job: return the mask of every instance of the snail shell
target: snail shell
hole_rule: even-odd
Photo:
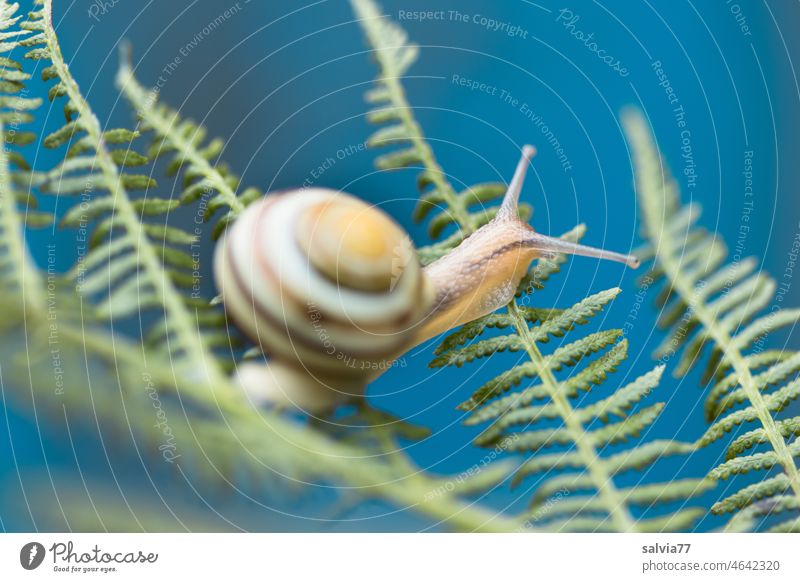
[[[215,254],[215,277],[229,316],[272,359],[271,370],[251,364],[240,367],[239,380],[246,387],[258,385],[257,391],[264,399],[283,401],[311,410],[329,406],[329,402],[360,394],[369,379],[409,348],[434,299],[434,289],[423,274],[415,249],[407,234],[388,214],[348,194],[327,189],[316,188],[271,195],[248,207],[226,234]]]

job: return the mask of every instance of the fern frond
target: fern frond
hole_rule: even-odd
[[[539,311],[534,311],[536,321],[541,322],[531,330],[533,339],[538,342],[545,343],[552,337],[561,337],[575,326],[586,323],[619,293],[620,289],[612,289],[587,297],[568,310],[564,310],[543,320],[538,319]],[[465,347],[448,349],[443,347],[464,339],[465,334],[463,330],[457,332],[455,340],[451,335],[437,350],[441,355],[431,363],[431,367],[441,367],[447,365],[460,366],[477,358],[485,357],[504,350],[517,351],[524,348],[522,342],[517,334],[499,336],[471,343]],[[513,325],[513,321],[509,314],[497,314],[489,320],[494,326],[499,327],[496,322],[505,315],[505,326]],[[471,335],[473,330],[480,327],[480,323],[473,323],[465,335]],[[520,314],[529,322],[528,312],[521,309]]]
[[[594,523],[592,531],[646,531],[654,527],[688,527],[686,519],[697,519],[698,509],[657,520],[635,521],[629,507],[640,505],[650,506],[678,499],[685,500],[709,490],[712,482],[698,479],[646,485],[625,489],[615,487],[614,478],[625,471],[645,469],[664,455],[691,453],[693,445],[673,441],[655,442],[633,447],[612,457],[604,458],[599,454],[605,447],[638,438],[655,420],[663,408],[662,402],[643,407],[637,407],[658,385],[663,369],[659,367],[618,389],[610,395],[583,406],[573,400],[582,391],[591,389],[592,384],[603,385],[626,354],[627,343],[613,343],[621,334],[606,336],[612,348],[585,369],[561,381],[556,378],[546,356],[530,348],[549,336],[539,330],[551,323],[547,321],[530,327],[513,302],[508,308],[511,318],[516,312],[516,331],[530,360],[510,372],[524,366],[531,377],[539,377],[539,384],[493,402],[487,402],[494,394],[484,386],[475,393],[464,408],[474,409],[468,424],[491,422],[475,442],[482,446],[504,446],[505,450],[536,454],[519,468],[512,484],[519,485],[525,477],[543,472],[567,471],[542,481],[532,499],[532,514],[548,528],[569,531]],[[616,295],[617,289],[590,297],[559,314],[560,321],[573,323],[583,323]],[[554,447],[568,447],[562,452],[543,455],[539,451]],[[543,501],[548,501],[546,518],[536,512]],[[493,387],[507,383],[507,372],[499,377],[499,382],[489,383]],[[558,491],[565,492],[554,505],[551,500]],[[570,343],[556,350],[572,352]],[[579,360],[575,360],[566,365],[576,365]],[[531,404],[540,399],[543,404]],[[583,491],[590,495],[576,495]]]
[[[769,334],[782,327],[795,326],[800,319],[800,310],[775,308],[775,281],[758,271],[756,260],[746,259],[723,265],[727,254],[723,241],[696,225],[701,212],[696,204],[681,207],[677,185],[667,170],[644,118],[640,113],[627,112],[622,119],[633,151],[637,190],[643,211],[643,233],[651,244],[655,263],[651,276],[653,281],[663,280],[665,285],[657,301],[664,308],[660,323],[671,330],[669,337],[657,354],[666,357],[681,351],[676,374],[683,375],[700,363],[705,352],[709,352],[703,382],[717,378],[706,400],[706,413],[712,424],[697,444],[704,446],[721,439],[729,432],[755,423],[756,428],[738,436],[728,448],[726,462],[711,471],[710,477],[720,479],[779,467],[783,475],[744,488],[714,506],[713,511],[719,513],[738,510],[754,504],[760,508],[754,515],[766,515],[771,500],[779,499],[784,510],[800,499],[800,474],[795,458],[798,453],[797,441],[789,442],[798,432],[800,417],[779,418],[780,413],[800,395],[800,353],[764,349]],[[757,445],[767,445],[770,451],[747,453]],[[759,315],[772,304],[768,315]]]
[[[788,512],[796,514],[800,507],[797,496],[791,495],[775,495],[750,504],[736,514],[726,526],[726,531],[738,532],[751,531],[760,526],[764,519],[777,516],[781,519],[786,518],[780,514]],[[797,533],[800,529],[800,518],[795,516],[768,528],[766,533]]]
[[[590,334],[556,349],[553,353],[543,357],[544,364],[549,371],[559,371],[565,366],[572,367],[589,355],[596,353],[615,343],[622,335],[621,330],[606,330]],[[458,406],[463,410],[471,410],[513,387],[524,378],[538,376],[538,369],[532,362],[526,362],[512,368],[483,385],[467,400]],[[565,394],[576,395],[578,390],[587,390],[594,380],[603,381],[605,372],[617,368],[613,360],[622,353],[623,357],[627,355],[627,343],[618,346],[620,351],[610,351],[570,379],[564,388]],[[534,387],[508,398],[522,403],[534,398],[543,398],[540,388]]]
[[[183,172],[183,187],[180,199],[183,204],[201,199],[204,209],[203,218],[208,221],[221,208],[228,209],[215,226],[212,238],[217,237],[244,209],[248,204],[262,197],[263,193],[256,188],[249,188],[239,193],[240,181],[225,165],[216,161],[226,146],[221,138],[206,140],[206,128],[192,121],[182,119],[178,112],[159,102],[157,91],[148,91],[137,80],[131,67],[129,58],[123,53],[117,77],[117,85],[126,97],[141,121],[139,129],[144,132],[153,132],[154,138],[148,152],[149,157],[154,160],[170,153],[168,172],[171,177]]]
[[[24,157],[17,149],[35,142],[37,138],[36,134],[22,128],[33,119],[33,113],[43,103],[41,99],[29,97],[25,84],[31,76],[23,70],[22,66],[14,57],[14,53],[24,49],[30,32],[21,29],[17,26],[22,17],[16,14],[20,5],[16,3],[10,4],[4,0],[0,4],[0,122],[4,127],[3,138],[0,144],[4,150],[6,172],[2,178],[8,185],[3,194],[8,196],[7,201],[9,205],[24,205],[24,212],[21,216],[22,222],[28,226],[45,226],[52,223],[53,218],[50,214],[38,212],[36,200],[25,183],[21,183],[19,189],[13,187],[17,177],[11,174],[10,170],[13,165],[20,170],[28,170],[29,166]]]
[[[478,389],[472,397],[460,405],[458,409],[473,411],[472,415],[465,420],[466,424],[477,424],[500,417],[507,411],[529,405],[533,401],[547,398],[547,394],[541,386],[534,386],[493,401],[488,401],[500,393],[509,391],[524,378],[536,377],[536,368],[528,362],[509,370],[488,382]],[[612,345],[611,349],[589,363],[580,371],[572,374],[562,385],[563,393],[570,398],[576,398],[580,392],[589,391],[592,385],[598,385],[605,381],[608,374],[615,372],[618,366],[627,356],[627,339],[614,344],[619,336],[618,332],[612,334],[600,332],[600,337],[608,341],[602,347]],[[545,362],[550,369],[560,370],[566,362],[560,361],[551,356],[545,356]],[[569,345],[574,349],[575,345],[583,340],[579,340]],[[570,363],[574,365],[578,360],[573,359]]]
[[[437,349],[432,367],[458,366],[505,351],[526,353],[527,360],[482,386],[460,408],[474,412],[468,423],[494,421],[477,440],[479,445],[499,447],[507,451],[529,452],[566,444],[574,450],[557,455],[536,455],[517,477],[543,470],[577,468],[582,472],[553,477],[542,484],[533,505],[562,491],[592,490],[591,497],[563,499],[549,504],[544,518],[533,509],[528,523],[541,522],[551,529],[633,531],[651,528],[684,527],[699,515],[697,510],[669,515],[662,519],[636,523],[628,502],[654,503],[658,500],[685,499],[708,488],[708,482],[688,481],[639,487],[629,491],[616,487],[611,465],[599,455],[603,447],[638,435],[655,420],[662,403],[628,412],[657,385],[661,367],[591,405],[577,408],[571,400],[594,384],[602,384],[626,355],[627,346],[618,330],[600,331],[560,346],[545,357],[538,345],[563,336],[595,316],[620,290],[613,289],[591,296],[567,310],[527,309],[513,299],[505,313],[492,314],[462,327],[445,338]],[[415,215],[419,220],[440,209],[430,222],[430,234],[435,238],[453,223],[458,229],[445,240],[419,251],[423,264],[436,259],[494,216],[494,209],[470,209],[473,204],[483,205],[501,196],[506,188],[496,184],[482,185],[457,194],[439,165],[413,116],[400,80],[418,53],[401,28],[380,13],[373,0],[351,0],[380,66],[377,88],[368,94],[367,100],[380,106],[370,114],[371,121],[390,125],[373,136],[369,143],[372,147],[401,144],[406,148],[377,160],[379,168],[400,168],[415,164],[422,168],[419,184],[423,193]],[[565,258],[558,256],[550,260],[541,260],[519,288],[518,296],[539,289],[560,267]],[[572,378],[559,381],[553,372],[576,365],[592,353],[612,348]],[[521,392],[498,399],[525,378],[538,378],[540,383]],[[632,469],[656,460],[644,452],[635,454]],[[581,225],[563,237],[577,241],[585,230]],[[528,430],[547,420],[557,420],[560,426]],[[692,446],[675,443],[669,453],[687,452]],[[480,337],[489,329],[509,330],[506,334]],[[573,481],[575,488],[564,484]]]
[[[376,159],[377,168],[390,170],[414,167],[421,169],[416,183],[422,193],[413,217],[419,222],[433,213],[429,226],[430,237],[437,238],[449,225],[456,225],[458,230],[441,243],[421,252],[423,263],[429,262],[460,243],[468,235],[493,218],[498,208],[487,208],[487,205],[502,198],[507,187],[500,183],[484,183],[471,186],[460,192],[456,192],[441,167],[415,118],[402,84],[403,78],[418,56],[418,46],[410,42],[405,31],[383,14],[373,0],[350,0],[379,67],[379,74],[372,89],[366,95],[366,101],[375,107],[366,115],[369,122],[383,126],[367,140],[368,147],[400,147]],[[522,206],[520,212],[527,219],[530,215],[530,207]]]
[[[375,455],[360,442],[346,442],[274,412],[257,411],[240,393],[223,386],[216,394],[218,407],[226,412],[224,418],[207,415],[185,415],[187,404],[205,402],[193,386],[196,382],[186,374],[177,374],[160,353],[149,353],[139,344],[88,326],[74,326],[58,318],[58,351],[60,364],[64,369],[62,396],[54,400],[51,358],[52,322],[47,316],[47,297],[41,288],[36,295],[42,302],[28,305],[34,317],[25,318],[22,312],[12,309],[1,322],[7,326],[0,349],[0,376],[6,388],[19,388],[19,396],[34,395],[37,415],[54,405],[62,421],[90,415],[90,424],[112,432],[119,438],[134,438],[133,445],[138,452],[148,451],[153,458],[160,458],[165,433],[154,423],[154,407],[146,385],[161,396],[160,405],[169,420],[170,434],[177,444],[181,471],[190,470],[212,483],[228,483],[247,474],[254,483],[269,480],[271,475],[281,475],[293,482],[337,482],[366,496],[384,499],[402,507],[414,506],[416,511],[463,531],[514,531],[520,522],[483,510],[464,498],[501,479],[500,464],[472,480],[427,476],[396,456]],[[0,293],[0,302],[13,306],[15,296]],[[0,273],[0,289],[6,289],[5,273]],[[169,397],[173,394],[180,395],[181,401]]]
[[[75,475],[52,471],[49,475],[43,472],[30,480],[35,484],[26,488],[26,495],[37,502],[31,504],[31,518],[40,528],[55,531],[121,533],[177,533],[217,531],[224,532],[243,531],[242,526],[214,515],[200,513],[185,499],[163,496],[156,502],[142,492],[122,490],[119,483],[89,483]],[[239,524],[247,518],[243,516],[238,518]],[[18,509],[10,506],[11,511]]]
[[[90,250],[70,274],[79,287],[85,280],[91,293],[101,290],[96,314],[113,319],[125,318],[145,310],[153,310],[162,318],[161,333],[157,334],[156,343],[176,366],[191,370],[198,376],[198,389],[210,391],[214,386],[223,386],[224,373],[202,338],[196,331],[209,309],[205,301],[199,301],[178,290],[182,287],[191,287],[194,281],[190,264],[196,263],[186,248],[197,241],[195,236],[179,228],[142,220],[146,215],[167,214],[174,206],[173,201],[151,198],[148,191],[156,184],[147,174],[133,174],[123,171],[123,165],[139,165],[143,157],[129,149],[139,133],[123,128],[105,130],[80,91],[63,58],[52,22],[52,0],[36,0],[42,9],[32,13],[22,26],[34,34],[22,42],[30,49],[27,58],[51,63],[44,69],[43,78],[55,83],[49,92],[50,99],[65,98],[66,124],[44,139],[45,146],[55,148],[69,146],[66,160],[50,172],[32,174],[31,179],[43,191],[61,195],[79,195],[89,216],[97,220],[90,241]],[[82,218],[75,213],[66,215],[67,224],[74,224]],[[145,190],[145,199],[133,200],[132,190]],[[195,315],[197,309],[203,312],[203,317]],[[111,149],[119,144],[125,149]]]
[[[20,127],[31,120],[31,113],[41,105],[41,99],[27,97],[23,85],[31,76],[24,72],[20,63],[7,56],[0,56],[0,279],[7,294],[21,298],[23,308],[26,304],[39,305],[44,304],[42,293],[44,288],[37,268],[24,243],[24,219],[35,206],[35,199],[17,189],[12,172],[12,164],[21,169],[27,169],[28,165],[20,154],[10,148],[23,146],[35,140],[35,136]],[[18,3],[9,4],[4,0],[0,2],[0,55],[11,55],[13,51],[19,50],[28,32],[12,28],[23,18],[17,15]],[[23,204],[25,215],[21,215],[16,208],[18,204]]]
[[[6,147],[0,147],[0,282],[3,290],[7,295],[17,298],[23,311],[27,311],[28,306],[34,305],[38,306],[46,303],[43,293],[44,287],[40,274],[24,243],[24,224],[15,207],[17,203],[16,189],[11,178],[9,159]],[[6,134],[4,123],[0,120],[0,138],[4,138]]]
[[[9,170],[5,147],[0,154],[0,302],[12,308],[0,321],[4,327],[4,340],[0,345],[0,372],[6,392],[29,402],[37,415],[55,409],[54,419],[71,422],[74,416],[89,414],[101,437],[109,430],[131,442],[140,459],[159,458],[164,433],[154,423],[154,409],[150,393],[157,394],[182,458],[176,464],[186,477],[188,469],[214,483],[228,483],[244,474],[263,484],[273,474],[298,482],[339,483],[366,496],[383,499],[402,507],[408,507],[451,528],[469,531],[514,531],[521,522],[478,507],[464,496],[478,493],[508,473],[501,464],[473,480],[434,478],[412,466],[400,449],[393,454],[377,455],[359,439],[339,439],[273,411],[256,410],[222,373],[211,386],[198,382],[197,369],[187,369],[158,346],[150,347],[82,321],[76,327],[62,317],[70,297],[78,298],[73,285],[58,289],[58,362],[64,369],[63,379],[54,379],[50,344],[53,323],[47,317],[49,287],[27,254],[22,237],[22,219],[14,201],[15,185],[35,179],[44,185],[59,179],[59,172],[28,174],[21,158],[13,163],[24,170]],[[153,240],[149,224],[139,219],[152,213],[161,214],[175,207],[173,201],[146,202],[130,198],[119,160],[106,144],[135,137],[129,130],[102,132],[61,57],[51,24],[52,5],[49,1],[24,24],[31,37],[29,57],[53,62],[45,71],[45,79],[58,79],[52,97],[67,97],[68,126],[48,143],[71,143],[68,160],[59,168],[72,179],[79,173],[107,194],[87,200],[98,204],[96,220],[104,221],[109,208],[122,219],[113,220],[114,234],[87,255],[85,284],[101,285],[90,278],[95,270],[113,270],[109,277],[124,279],[124,272],[135,269],[161,279],[156,306],[167,313],[171,335],[175,315],[188,320],[185,292],[174,291],[161,261],[181,262],[180,256],[159,251]],[[144,262],[131,261],[129,250],[134,235]],[[15,310],[21,285],[24,290],[27,310]],[[0,1],[0,24],[9,21],[5,2]],[[53,394],[54,381],[63,382],[63,393]],[[194,328],[192,347],[203,343]],[[209,405],[225,414],[208,413]],[[181,238],[175,233],[163,233],[166,238]],[[186,354],[199,355],[199,349]]]
[[[42,316],[8,335],[0,348],[0,368],[4,385],[18,387],[20,398],[35,393],[37,414],[43,414],[47,406],[55,404],[58,413],[53,420],[70,421],[90,415],[90,427],[99,422],[104,437],[114,433],[112,443],[121,441],[141,454],[160,460],[165,433],[155,425],[153,403],[145,385],[158,392],[179,457],[176,463],[184,479],[190,473],[212,484],[250,481],[284,487],[289,483],[338,483],[359,492],[362,497],[383,499],[402,507],[413,506],[416,512],[461,531],[515,531],[521,522],[476,506],[464,496],[474,493],[477,486],[489,486],[501,476],[491,471],[455,490],[451,483],[462,482],[455,477],[431,477],[401,459],[402,451],[393,455],[377,455],[357,442],[347,442],[273,411],[258,411],[242,396],[222,389],[218,393],[229,400],[218,404],[226,413],[224,418],[207,415],[185,415],[187,402],[169,398],[174,393],[193,399],[193,379],[172,373],[169,362],[159,360],[159,354],[145,354],[141,346],[97,329],[74,329],[59,322],[59,350],[65,372],[63,397],[53,401],[50,350],[46,349],[50,323]],[[97,387],[88,394],[87,385]]]

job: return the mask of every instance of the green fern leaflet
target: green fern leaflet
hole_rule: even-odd
[[[680,206],[677,185],[667,170],[644,118],[637,112],[628,112],[623,120],[633,152],[637,189],[643,212],[643,234],[650,242],[655,262],[649,279],[665,282],[657,301],[662,311],[659,323],[670,332],[655,356],[663,359],[681,349],[676,374],[683,375],[701,362],[705,351],[709,353],[703,382],[711,381],[705,409],[711,425],[698,444],[705,447],[736,432],[728,447],[725,461],[708,474],[712,479],[726,479],[753,472],[766,474],[762,481],[744,487],[712,506],[712,513],[740,512],[730,525],[731,529],[745,529],[757,526],[762,518],[785,518],[771,526],[769,531],[800,531],[800,474],[795,460],[800,454],[800,442],[792,439],[800,433],[800,417],[780,415],[800,394],[800,355],[795,352],[764,349],[769,334],[781,328],[792,327],[800,320],[800,309],[770,308],[768,313],[763,313],[774,301],[776,282],[760,270],[752,258],[724,265],[727,253],[723,241],[696,225],[700,212],[698,205]]]

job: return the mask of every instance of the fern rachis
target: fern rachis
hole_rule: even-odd
[[[783,474],[746,487],[715,505],[712,511],[722,513],[745,509],[744,514],[763,515],[800,508],[800,474],[795,459],[800,453],[796,441],[789,442],[796,433],[800,417],[776,418],[791,402],[800,397],[799,361],[795,352],[764,350],[759,346],[747,354],[756,342],[763,344],[768,334],[782,327],[793,326],[800,320],[800,310],[786,309],[757,317],[773,298],[775,287],[773,280],[757,271],[755,261],[746,259],[721,269],[726,255],[723,243],[694,224],[700,215],[697,205],[680,207],[677,186],[667,170],[644,119],[640,113],[628,112],[623,119],[634,157],[637,190],[643,209],[643,232],[651,244],[655,264],[652,277],[664,279],[666,286],[658,301],[666,307],[660,320],[661,326],[673,329],[666,341],[684,348],[676,372],[684,374],[697,364],[705,347],[712,346],[704,380],[715,380],[707,399],[706,410],[712,425],[698,443],[707,446],[741,425],[755,421],[759,427],[740,436],[729,446],[726,461],[710,473],[713,478],[724,478],[779,466]],[[758,445],[769,445],[769,451],[746,454],[749,449]],[[791,519],[777,528],[797,527]],[[723,414],[741,403],[746,407]]]

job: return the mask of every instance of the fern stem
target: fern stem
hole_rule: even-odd
[[[546,363],[530,331],[527,322],[520,312],[515,298],[507,306],[511,320],[540,379],[552,402],[557,409],[597,489],[599,497],[605,504],[615,528],[621,532],[637,532],[636,522],[630,513],[621,494],[614,484],[612,475],[607,469],[592,442],[592,436],[585,429],[582,423],[578,418],[570,402],[559,389],[559,383]]]
[[[476,228],[462,199],[458,197],[445,175],[413,114],[401,81],[402,72],[397,69],[395,61],[380,48],[386,46],[386,42],[375,27],[361,26],[368,38],[369,44],[375,48],[374,52],[379,65],[379,79],[385,86],[390,96],[390,101],[399,120],[408,133],[408,137],[418,157],[422,162],[426,175],[447,204],[454,217],[465,231],[466,236]],[[374,2],[350,1],[361,20],[380,20],[387,17],[380,12]]]
[[[785,440],[772,415],[741,351],[733,337],[721,325],[711,307],[705,303],[705,297],[690,278],[683,276],[680,257],[684,257],[684,247],[677,245],[675,235],[665,231],[667,209],[678,201],[665,196],[665,182],[667,174],[645,121],[631,113],[625,122],[627,134],[635,154],[642,157],[653,156],[658,167],[660,184],[654,184],[644,179],[638,166],[635,174],[637,189],[642,192],[644,233],[652,245],[655,263],[662,270],[670,289],[676,292],[696,320],[721,351],[725,360],[731,365],[746,396],[755,411],[771,446],[778,458],[795,496],[800,500],[800,474]],[[677,193],[670,189],[670,196],[677,197]]]
[[[432,492],[425,487],[431,481],[415,476],[408,482],[400,482],[388,485],[391,489],[394,497],[399,500],[405,499],[412,507],[430,517],[438,519],[449,527],[462,532],[506,533],[518,531],[524,524],[523,520],[516,518],[508,518],[497,512],[484,509],[476,504],[467,504],[450,496],[445,496],[428,499],[425,497]]]
[[[742,353],[729,333],[719,327],[717,319],[710,309],[701,299],[697,300],[697,291],[695,286],[681,276],[680,265],[675,261],[675,257],[680,255],[680,249],[676,248],[670,235],[653,241],[657,260],[664,271],[670,285],[680,296],[693,312],[694,316],[722,351],[725,358],[732,367],[748,399],[756,412],[758,417],[788,479],[794,495],[800,499],[800,474],[785,440],[765,402],[764,398],[757,385]],[[660,224],[649,212],[644,212],[648,232],[659,232]]]
[[[425,473],[410,464],[398,450],[393,460],[380,461],[373,455],[363,449],[337,441],[277,413],[256,410],[242,399],[234,401],[226,421],[232,427],[223,440],[233,446],[246,446],[245,462],[252,461],[257,469],[278,472],[301,472],[303,480],[333,480],[363,495],[380,498],[460,531],[479,532],[510,532],[518,530],[522,523],[520,519],[504,517],[458,497],[442,487],[444,480],[427,478]],[[86,356],[98,356],[108,362],[114,362],[118,368],[140,369],[146,361],[144,356],[135,344],[65,325],[60,331],[62,338],[83,347]],[[207,427],[226,427],[218,424],[208,425],[199,419],[186,426],[188,431],[181,439],[199,443],[205,449],[212,450],[215,445],[205,441],[216,437]],[[190,381],[173,378],[162,365],[146,366],[156,385],[176,385],[181,391],[189,390]],[[239,435],[239,431],[257,431],[259,436],[255,444],[243,443]],[[296,450],[303,455],[303,460],[292,460]],[[202,455],[207,457],[208,451],[204,450]],[[132,422],[125,416],[125,422]]]
[[[197,367],[204,372],[204,380],[201,385],[210,388],[228,386],[227,379],[215,359],[205,347],[181,295],[170,280],[162,265],[161,260],[147,238],[137,212],[120,178],[120,172],[105,143],[100,122],[85,99],[63,58],[52,20],[52,0],[44,0],[44,34],[51,61],[78,116],[97,154],[97,163],[111,195],[116,216],[124,226],[127,236],[131,237],[138,251],[143,270],[153,283],[160,294],[165,311],[165,317],[169,320],[177,342],[190,356]]]
[[[129,62],[124,58],[118,74],[118,84],[133,105],[137,113],[159,136],[165,140],[207,180],[209,185],[209,190],[216,189],[229,207],[233,216],[237,216],[244,210],[245,205],[237,196],[224,177],[198,150],[192,141],[183,136],[180,131],[176,131],[175,122],[178,118],[177,114],[171,119],[161,113],[154,103],[148,103],[148,94],[135,78]]]

